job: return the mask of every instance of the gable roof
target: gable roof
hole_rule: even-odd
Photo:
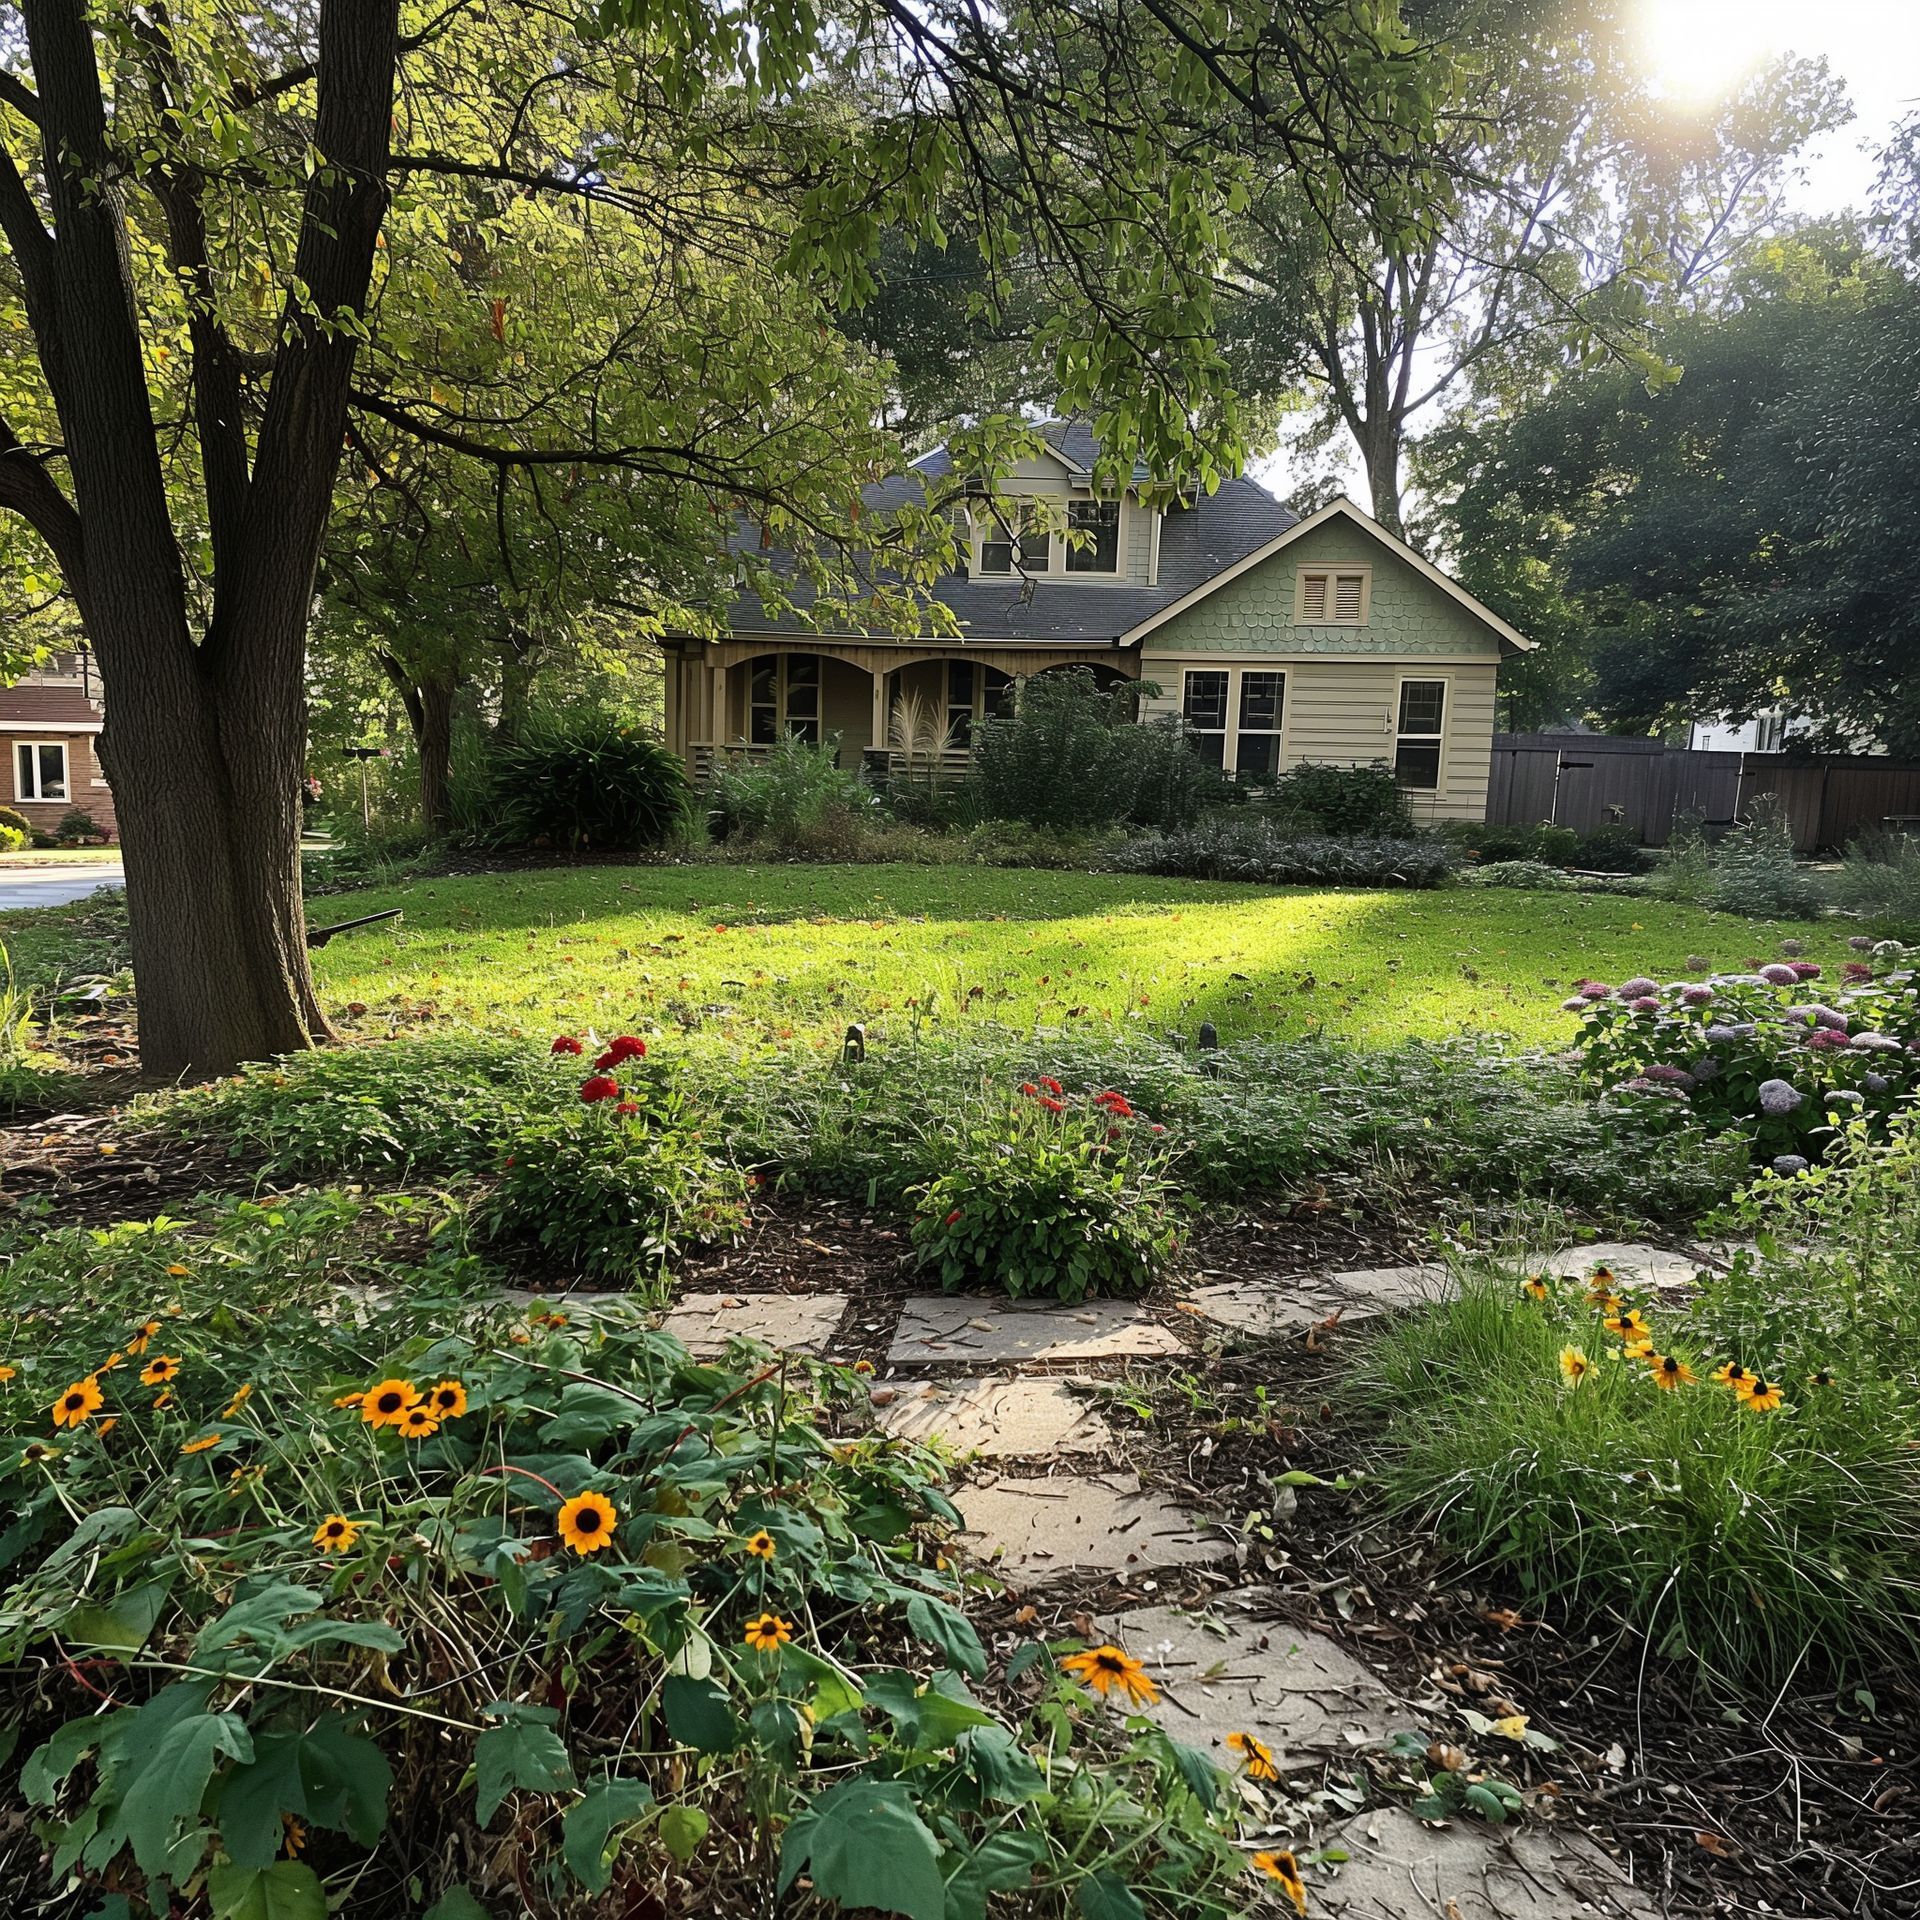
[[[1310,532],[1337,518],[1346,519],[1380,543],[1491,630],[1504,646],[1520,652],[1532,651],[1536,645],[1409,545],[1343,495],[1339,495],[1305,519],[1288,518],[1291,523],[1256,550],[1247,553],[1215,575],[1199,583],[1174,602],[1155,611],[1120,636],[1121,644],[1134,644],[1190,606],[1261,563]]]

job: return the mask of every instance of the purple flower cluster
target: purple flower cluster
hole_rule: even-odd
[[[1789,1082],[1778,1078],[1763,1081],[1756,1092],[1761,1112],[1770,1116],[1779,1117],[1793,1112],[1803,1103],[1805,1096]]]
[[[1800,977],[1794,967],[1784,962],[1776,962],[1764,965],[1758,969],[1759,978],[1768,984],[1779,986],[1797,986]]]

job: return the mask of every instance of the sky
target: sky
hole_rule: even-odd
[[[1785,53],[1824,58],[1851,98],[1856,118],[1806,148],[1788,197],[1796,212],[1813,216],[1867,204],[1877,169],[1875,154],[1897,121],[1920,106],[1920,0],[1641,0],[1640,34],[1651,80],[1681,108],[1697,108],[1732,90],[1752,67]],[[1315,472],[1338,470],[1351,497],[1366,505],[1363,471],[1343,437],[1310,464]],[[1284,448],[1251,466],[1253,476],[1285,496],[1291,479],[1303,473]]]

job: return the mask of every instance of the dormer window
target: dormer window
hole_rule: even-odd
[[[1120,502],[1116,500],[1075,502],[1068,508],[1068,528],[1072,536],[1066,544],[1065,567],[1067,572],[1112,575],[1119,571]]]
[[[1035,517],[1029,508],[1009,507],[998,510],[987,509],[981,520],[981,532],[976,572],[982,577],[1008,577],[1017,572],[1045,572],[1048,566],[1050,535],[1033,525]]]
[[[1370,568],[1303,569],[1297,574],[1295,624],[1359,626],[1367,624],[1370,598]]]

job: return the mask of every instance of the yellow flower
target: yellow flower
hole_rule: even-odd
[[[139,1376],[141,1383],[150,1386],[162,1386],[173,1380],[177,1375],[182,1364],[179,1357],[162,1353],[149,1360]]]
[[[10,1366],[0,1366],[0,1384],[11,1380],[17,1376],[17,1369]]]
[[[334,1397],[331,1404],[336,1409],[343,1409],[361,1406],[365,1398],[364,1392],[351,1392]]]
[[[61,1457],[61,1450],[36,1442],[28,1444],[22,1451],[21,1462],[25,1465],[33,1465],[49,1463]]]
[[[1651,1337],[1643,1315],[1638,1308],[1617,1308],[1602,1320],[1607,1331],[1630,1343]]]
[[[127,1343],[127,1350],[137,1356],[145,1353],[152,1340],[161,1331],[161,1322],[157,1319],[149,1319],[141,1325],[134,1336],[130,1337]]]
[[[856,1375],[871,1376],[875,1371],[873,1362],[863,1359],[855,1362],[852,1370]]]
[[[1560,1372],[1568,1385],[1577,1385],[1592,1372],[1592,1363],[1579,1346],[1567,1345],[1561,1349],[1558,1361]]]
[[[171,1264],[165,1270],[167,1276],[177,1278],[189,1276],[190,1269],[184,1265],[178,1264]]]
[[[440,1423],[429,1404],[424,1401],[417,1401],[403,1411],[396,1425],[405,1439],[422,1440],[437,1433]]]
[[[170,1390],[164,1390],[153,1400],[152,1405],[154,1410],[163,1410],[175,1404],[175,1397]]]
[[[243,1383],[237,1390],[221,1415],[221,1419],[232,1419],[252,1396],[254,1389],[251,1383]]]
[[[95,1370],[96,1374],[113,1370],[123,1364],[125,1356],[121,1350],[116,1350]]]
[[[1713,1381],[1740,1393],[1744,1393],[1756,1377],[1737,1362],[1730,1360],[1714,1371],[1711,1377]]]
[[[99,1423],[96,1432],[103,1439],[111,1433],[118,1424],[118,1416],[110,1416]]]
[[[1290,1850],[1256,1852],[1251,1859],[1252,1870],[1277,1883],[1292,1903],[1297,1913],[1304,1916],[1307,1910],[1306,1891],[1295,1856]]]
[[[103,1394],[96,1379],[90,1376],[68,1386],[52,1405],[52,1416],[55,1427],[79,1427],[103,1404]]]
[[[367,1424],[376,1428],[401,1425],[408,1411],[420,1398],[419,1392],[410,1381],[402,1378],[390,1378],[377,1383],[361,1397],[361,1414]]]
[[[751,1535],[744,1544],[747,1553],[764,1561],[771,1561],[776,1555],[777,1545],[772,1535],[766,1529],[760,1529]]]
[[[312,1535],[313,1543],[325,1552],[346,1552],[354,1546],[361,1524],[338,1514],[329,1514]]]
[[[618,1514],[613,1502],[603,1494],[590,1491],[567,1500],[559,1510],[557,1524],[562,1541],[577,1554],[586,1555],[600,1550],[611,1541]]]
[[[1270,1781],[1279,1779],[1280,1775],[1271,1749],[1254,1734],[1236,1731],[1227,1733],[1225,1743],[1227,1748],[1241,1756],[1250,1779]]]
[[[1528,1724],[1528,1715],[1516,1713],[1501,1717],[1493,1721],[1491,1731],[1500,1737],[1515,1741],[1523,1740]]]
[[[1779,1385],[1768,1381],[1762,1377],[1755,1376],[1751,1385],[1740,1393],[1741,1403],[1750,1411],[1764,1413],[1776,1410],[1783,1404],[1783,1392]]]
[[[1603,1264],[1592,1269],[1588,1277],[1589,1290],[1588,1299],[1596,1305],[1611,1305],[1615,1303],[1616,1277],[1611,1268]]]
[[[1549,1298],[1550,1290],[1544,1276],[1537,1274],[1530,1276],[1521,1283],[1521,1293],[1537,1302],[1544,1302]]]
[[[1675,1356],[1648,1352],[1646,1359],[1656,1385],[1665,1391],[1673,1391],[1696,1380],[1694,1372]]]
[[[1655,1357],[1654,1343],[1649,1335],[1627,1343],[1623,1349],[1625,1357],[1645,1362],[1650,1361]]]
[[[441,1381],[429,1390],[427,1400],[436,1418],[442,1421],[459,1417],[467,1411],[467,1397],[465,1388],[459,1380],[450,1378]]]
[[[1063,1668],[1103,1697],[1116,1687],[1124,1691],[1134,1705],[1151,1705],[1159,1698],[1158,1689],[1141,1664],[1115,1645],[1105,1644],[1067,1656],[1061,1663]]]
[[[307,1841],[307,1828],[304,1822],[295,1816],[282,1812],[285,1849],[289,1856],[296,1856],[305,1849]]]
[[[179,1451],[183,1455],[196,1455],[207,1451],[218,1445],[222,1437],[216,1434],[202,1436],[182,1445]]]
[[[763,1613],[747,1623],[744,1634],[744,1643],[760,1652],[776,1652],[792,1638],[792,1627],[785,1620],[771,1613]]]

